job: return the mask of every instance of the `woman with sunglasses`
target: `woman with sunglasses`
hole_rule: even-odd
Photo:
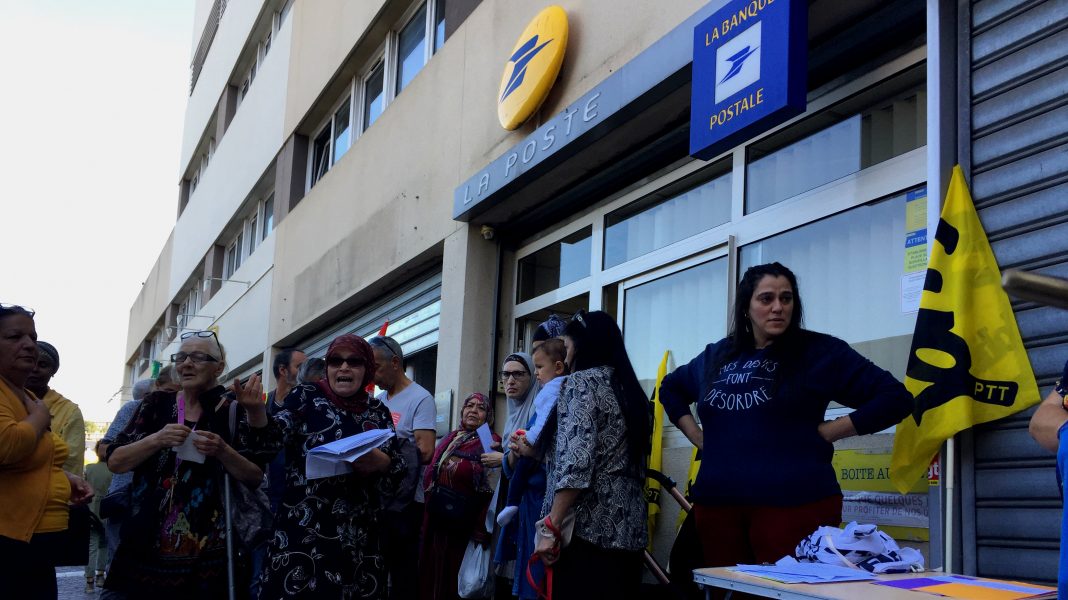
[[[127,426],[107,449],[108,468],[115,473],[134,471],[129,512],[121,528],[120,543],[105,582],[104,598],[225,598],[228,585],[223,473],[251,487],[260,485],[263,474],[261,467],[278,448],[277,442],[272,443],[258,374],[252,376],[245,387],[235,380],[233,389],[239,403],[235,436],[230,433],[230,403],[235,401],[217,381],[226,369],[225,352],[213,331],[184,332],[178,352],[171,356],[179,379],[180,392],[154,391],[144,398]],[[236,589],[248,589],[247,582],[238,582]]]
[[[636,598],[642,572],[641,553],[647,544],[647,507],[644,497],[645,463],[650,433],[648,403],[625,349],[622,335],[613,318],[603,311],[578,312],[564,329],[565,361],[570,369],[556,406],[556,432],[543,431],[538,441],[546,440],[546,491],[537,531],[535,551],[546,565],[553,568],[553,597],[562,600],[577,598]]]
[[[352,463],[352,472],[334,476],[311,479],[306,476],[306,455],[312,448],[373,429],[394,429],[391,414],[383,403],[365,391],[374,378],[375,362],[371,346],[360,336],[344,334],[333,341],[326,352],[326,379],[299,385],[286,396],[282,409],[273,416],[284,438],[286,483],[264,567],[260,599],[265,600],[296,598],[386,598],[387,589],[386,571],[380,548],[379,514],[384,500],[393,494],[408,471],[394,438]]]
[[[57,597],[56,575],[51,558],[65,538],[62,532],[68,528],[68,503],[85,503],[92,497],[92,490],[81,478],[61,470],[69,450],[62,439],[50,431],[51,414],[45,404],[26,389],[26,381],[37,365],[38,351],[33,311],[17,305],[0,304],[0,575],[3,579],[2,596],[23,599],[53,599]]]

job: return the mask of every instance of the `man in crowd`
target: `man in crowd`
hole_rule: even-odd
[[[60,362],[58,352],[54,346],[44,341],[38,341],[38,357],[36,367],[26,381],[26,387],[47,406],[52,417],[51,426],[52,431],[64,440],[68,448],[68,456],[63,466],[64,470],[79,476],[83,475],[85,455],[85,423],[79,406],[49,387],[49,383],[58,370]]]
[[[430,461],[434,450],[436,411],[434,399],[427,390],[409,378],[404,370],[402,348],[393,338],[383,336],[369,339],[376,361],[375,384],[382,390],[378,396],[391,412],[398,437],[407,441],[409,464],[409,472],[401,491],[383,514],[383,550],[390,576],[391,585],[390,598],[395,600],[417,597],[419,534],[423,516],[423,492],[420,483],[424,465]]]
[[[281,409],[284,403],[284,399],[297,384],[298,374],[301,366],[306,360],[305,353],[297,349],[287,348],[280,351],[274,358],[272,365],[272,371],[276,384],[276,388],[268,394],[268,414],[273,415]],[[280,452],[268,466],[268,497],[270,501],[272,513],[276,513],[285,487],[284,474],[284,452]]]
[[[101,517],[105,519],[105,533],[109,557],[113,557],[119,544],[121,526],[125,517],[129,510],[128,492],[133,478],[133,471],[113,475],[111,482],[106,491],[98,489],[97,494],[102,495],[100,511]],[[179,389],[172,366],[167,366],[160,370],[156,380],[148,379],[140,380],[133,385],[132,401],[125,403],[119,408],[108,429],[98,446],[101,455],[106,456],[107,448],[127,426],[144,398],[150,393],[157,390],[174,392]]]

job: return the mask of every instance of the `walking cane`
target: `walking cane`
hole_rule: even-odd
[[[233,542],[233,526],[231,514],[231,490],[229,473],[225,473],[224,478],[224,501],[226,536],[227,562],[228,586],[228,596],[229,600],[235,600],[235,586],[234,565]]]

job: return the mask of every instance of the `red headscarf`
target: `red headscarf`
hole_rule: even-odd
[[[364,389],[373,380],[376,369],[376,365],[372,348],[362,337],[352,334],[345,334],[334,339],[328,348],[326,355],[327,361],[332,356],[345,349],[364,361],[364,375],[358,391],[355,395],[345,398],[338,396],[329,385],[329,378],[325,377],[317,383],[318,387],[335,406],[356,413],[361,413],[367,410],[368,396]]]

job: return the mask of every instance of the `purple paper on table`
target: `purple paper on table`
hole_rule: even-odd
[[[888,581],[883,581],[871,582],[875,584],[909,590],[921,587],[944,584],[946,582],[927,577],[919,577],[921,578],[904,579]]]

